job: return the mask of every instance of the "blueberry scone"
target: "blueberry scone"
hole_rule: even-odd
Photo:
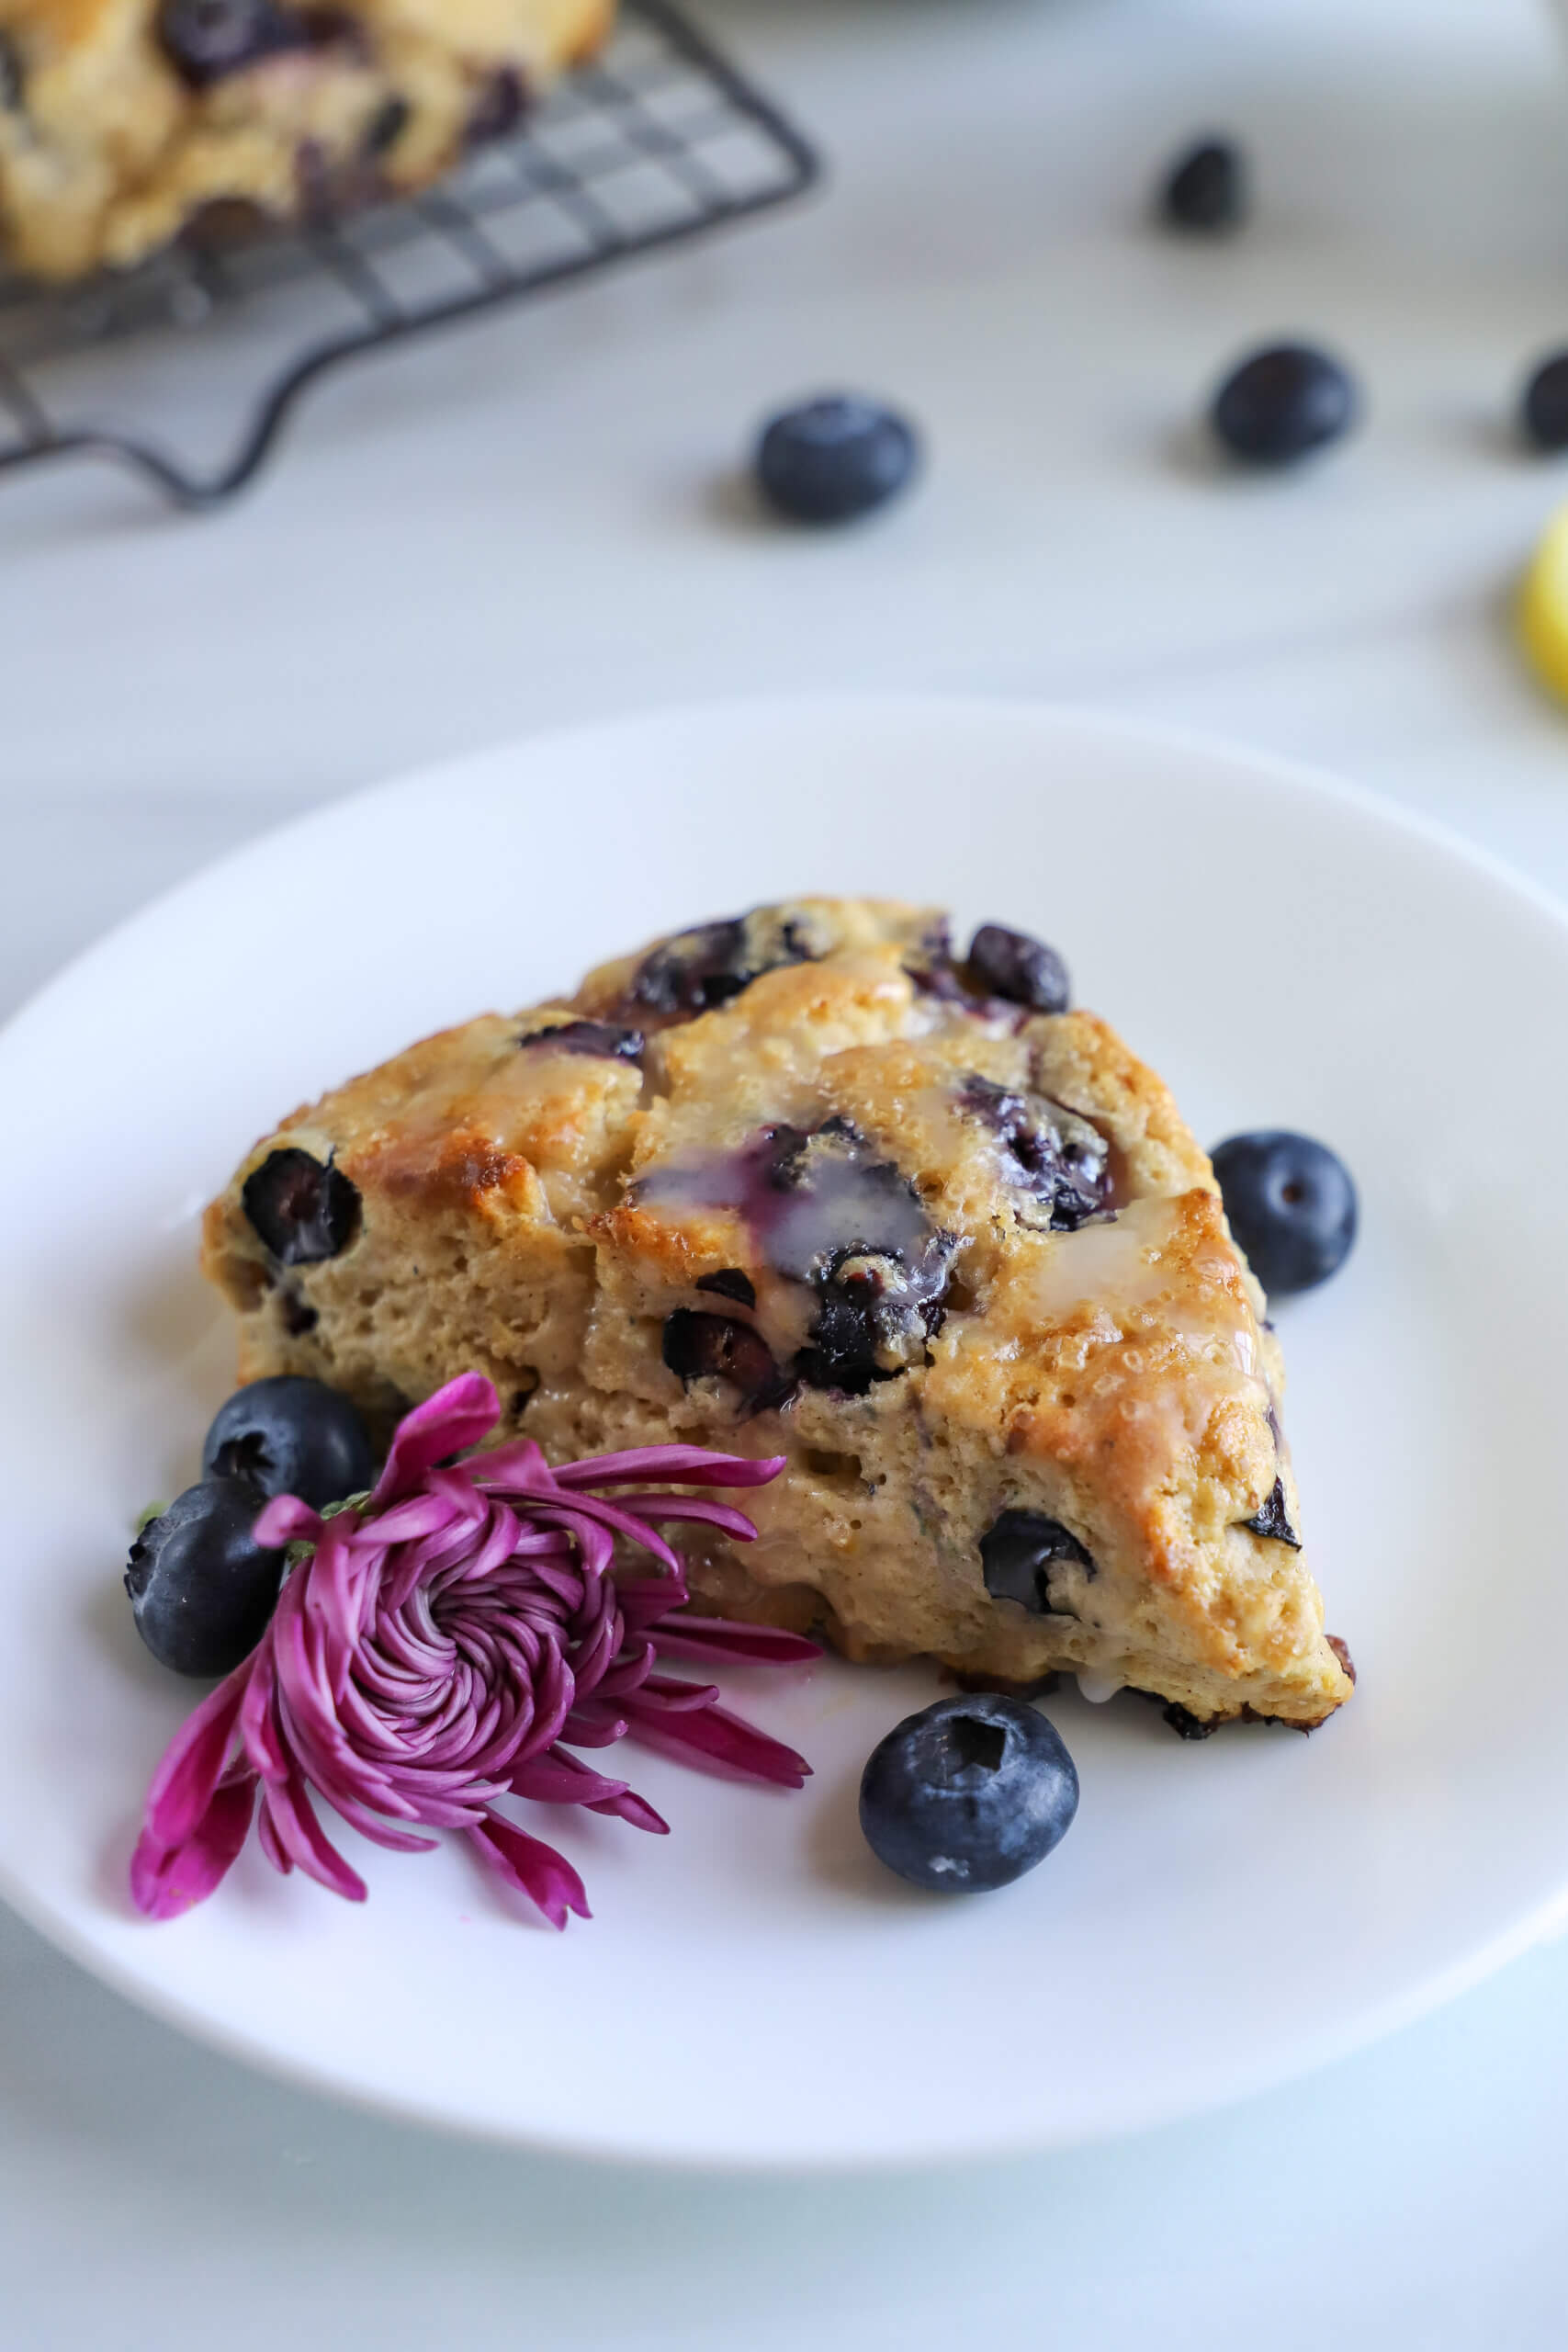
[[[1061,960],[1037,941],[987,924],[959,959],[940,915],[897,904],[808,899],[699,927],[592,973],[571,999],[444,1032],[294,1114],[253,1150],[205,1222],[205,1266],[240,1315],[242,1377],[296,1371],[338,1385],[383,1422],[463,1369],[489,1374],[509,1407],[503,1435],[533,1435],[551,1459],[678,1440],[787,1457],[785,1475],[750,1499],[761,1538],[742,1555],[700,1532],[688,1549],[694,1588],[710,1611],[819,1631],[852,1659],[933,1657],[973,1678],[1027,1687],[1063,1668],[1159,1695],[1189,1735],[1248,1713],[1311,1727],[1351,1690],[1301,1547],[1298,1498],[1280,1425],[1280,1366],[1260,1293],[1229,1233],[1210,1167],[1162,1084],[1098,1017],[1068,1007]]]
[[[284,220],[374,194],[412,190],[434,179],[470,143],[512,127],[530,96],[605,35],[615,0],[0,0],[0,243],[13,266],[46,278],[68,278],[142,260],[217,206]]]

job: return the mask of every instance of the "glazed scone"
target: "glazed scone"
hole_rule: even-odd
[[[65,279],[143,260],[214,207],[240,207],[277,220],[429,183],[475,141],[512,126],[529,97],[605,36],[615,0],[335,0],[324,6],[294,0],[0,0],[0,243],[12,266],[44,278]]]
[[[703,1539],[688,1547],[694,1589],[708,1609],[820,1632],[856,1660],[933,1657],[963,1675],[1027,1686],[1065,1668],[1159,1695],[1189,1733],[1247,1713],[1312,1726],[1351,1690],[1299,1544],[1299,1501],[1279,1421],[1281,1373],[1261,1295],[1229,1235],[1210,1167],[1161,1082],[1091,1013],[1065,1010],[1065,977],[1047,952],[992,927],[959,965],[940,915],[892,903],[806,899],[687,933],[592,975],[571,1000],[445,1032],[293,1115],[253,1150],[206,1219],[204,1264],[241,1316],[241,1376],[301,1372],[342,1386],[381,1423],[463,1369],[488,1374],[510,1408],[502,1435],[531,1434],[552,1458],[680,1440],[789,1459],[785,1475],[748,1499],[761,1539],[743,1552]]]

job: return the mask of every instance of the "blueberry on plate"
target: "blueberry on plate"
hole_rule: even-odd
[[[869,400],[847,394],[820,397],[778,414],[763,428],[755,455],[755,474],[764,498],[780,514],[792,520],[817,525],[840,523],[859,517],[884,504],[908,483],[919,461],[919,442],[913,427],[897,413]]]
[[[317,1509],[368,1488],[376,1476],[372,1451],[361,1418],[348,1397],[321,1382],[295,1374],[261,1379],[237,1391],[220,1408],[207,1432],[202,1457],[204,1476],[242,1477],[264,1497],[290,1493]]]
[[[1210,420],[1217,438],[1233,456],[1252,465],[1277,466],[1292,463],[1342,437],[1355,422],[1359,405],[1358,390],[1348,371],[1330,355],[1308,345],[1282,345],[1255,351],[1230,373],[1214,397]]]
[[[1167,224],[1183,231],[1212,234],[1237,228],[1244,220],[1247,207],[1247,178],[1245,154],[1232,141],[1209,137],[1186,150],[1169,171],[1161,191],[1159,209]]]
[[[1331,1149],[1313,1138],[1286,1131],[1264,1131],[1230,1137],[1214,1148],[1213,1165],[1234,1236],[1266,1292],[1276,1295],[1310,1290],[1334,1275],[1348,1256],[1356,1238],[1359,1212],[1356,1187],[1345,1165]]]
[[[254,1649],[274,1612],[285,1564],[284,1552],[257,1545],[253,1528],[266,1498],[245,1479],[215,1476],[186,1490],[141,1530],[131,1545],[124,1581],[140,1637],[160,1663],[185,1676],[215,1677],[229,1673]]]
[[[1071,1826],[1078,1803],[1078,1780],[1071,1758],[1048,1719],[1022,1700],[984,1693],[942,1700],[897,1725],[874,1750],[863,1775],[860,1796],[861,1826],[873,1850],[897,1874],[921,1889],[945,1893],[987,1892],[1010,1883],[1048,1856]]]
[[[1551,453],[1568,448],[1568,352],[1558,352],[1542,360],[1533,371],[1524,391],[1521,403],[1521,424],[1526,439],[1539,450]]]

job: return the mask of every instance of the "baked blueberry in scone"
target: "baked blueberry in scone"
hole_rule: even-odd
[[[254,1149],[206,1220],[205,1265],[240,1314],[242,1375],[318,1375],[382,1420],[464,1369],[483,1371],[550,1458],[680,1440],[789,1457],[786,1474],[750,1500],[761,1534],[744,1554],[702,1535],[689,1548],[694,1586],[709,1610],[819,1630],[854,1659],[938,1658],[963,1674],[1023,1686],[1063,1668],[1159,1694],[1192,1733],[1247,1712],[1310,1727],[1350,1695],[1301,1544],[1300,1502],[1280,1430],[1280,1364],[1260,1292],[1229,1234],[1210,1167],[1161,1083],[1095,1015],[1069,1009],[1061,958],[993,924],[961,959],[940,916],[897,904],[809,899],[699,926],[592,974],[570,1001],[445,1032],[295,1114]]]
[[[428,184],[475,141],[506,131],[557,71],[593,49],[608,30],[613,0],[0,0],[0,245],[12,266],[46,278],[69,278],[143,260],[217,206],[283,220]]]

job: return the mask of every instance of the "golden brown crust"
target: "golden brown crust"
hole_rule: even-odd
[[[555,1456],[677,1438],[790,1457],[786,1476],[755,1497],[756,1546],[694,1545],[693,1581],[713,1609],[824,1630],[852,1658],[935,1656],[960,1672],[1022,1685],[1072,1668],[1161,1694],[1201,1724],[1252,1713],[1311,1725],[1350,1692],[1302,1552],[1247,1524],[1280,1504],[1293,1532],[1300,1505],[1277,1422],[1280,1375],[1259,1292],[1229,1236],[1210,1167],[1162,1084],[1100,1020],[981,1001],[953,985],[930,911],[868,902],[800,901],[727,930],[713,1010],[671,1005],[692,976],[627,957],[592,975],[574,1001],[444,1032],[296,1115],[253,1152],[207,1220],[205,1262],[241,1314],[245,1374],[296,1369],[333,1379],[383,1414],[470,1366],[495,1377],[510,1412]],[[332,1164],[359,1193],[359,1226],[340,1255],[293,1267],[273,1260],[244,1209],[243,1182],[278,1148]],[[1051,1519],[1073,1542],[1029,1606],[987,1588],[980,1544],[1008,1511]],[[548,1046],[536,1034],[581,1018],[645,1027],[642,1058]],[[824,1354],[827,1305],[871,1296],[875,1358]],[[1052,1189],[1074,1138],[1100,1169],[1102,1207]]]

